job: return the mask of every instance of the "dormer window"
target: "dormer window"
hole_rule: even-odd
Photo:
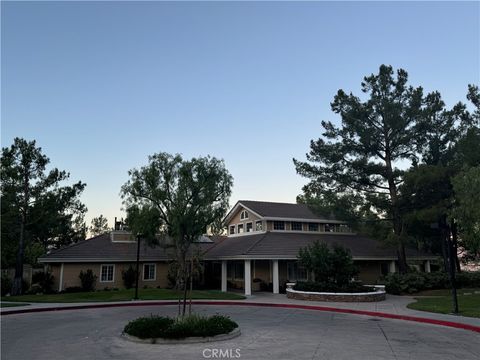
[[[273,229],[276,230],[285,230],[285,222],[283,221],[274,221],[273,224]]]
[[[252,232],[253,230],[253,224],[252,222],[248,222],[247,224],[246,222],[246,232]]]
[[[245,210],[243,210],[240,215],[240,219],[243,220],[248,219],[249,215],[248,217],[248,212]]]
[[[244,233],[244,225],[242,224],[238,224],[237,229],[237,233]]]
[[[229,229],[229,233],[230,235],[235,234],[235,225],[230,225]]]
[[[303,230],[303,226],[301,222],[291,222],[291,230],[294,231],[301,231]]]
[[[263,226],[262,221],[256,221],[256,231],[261,231],[263,230]]]

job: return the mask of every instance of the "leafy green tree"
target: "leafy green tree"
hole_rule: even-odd
[[[365,102],[358,97],[339,90],[331,105],[332,111],[340,115],[342,123],[340,127],[330,122],[323,121],[323,137],[311,142],[311,149],[307,156],[307,163],[294,159],[294,163],[299,174],[311,180],[304,188],[304,192],[323,193],[334,192],[338,194],[350,192],[362,197],[374,206],[378,214],[385,218],[391,219],[393,231],[390,238],[398,244],[397,252],[400,272],[407,271],[405,251],[405,237],[402,218],[399,206],[399,192],[398,187],[402,182],[403,171],[397,166],[401,161],[417,161],[418,155],[416,151],[422,132],[422,119],[426,110],[422,87],[407,86],[408,75],[404,69],[398,69],[396,78],[391,66],[381,65],[378,74],[365,77],[362,83],[362,92],[369,96]]]
[[[468,251],[470,256],[476,259],[480,259],[480,175],[480,166],[472,167],[461,172],[452,179],[454,194],[455,192],[455,202],[451,214],[457,221],[459,226],[462,240],[464,246]]]
[[[109,231],[110,229],[108,225],[108,220],[101,214],[100,216],[96,217],[91,220],[91,226],[89,227],[89,231],[91,236],[95,236],[103,234]]]
[[[83,207],[77,199],[85,187],[83,183],[79,182],[69,186],[61,186],[61,182],[69,179],[69,174],[55,168],[47,172],[46,168],[50,161],[42,152],[42,148],[36,147],[35,141],[27,141],[16,137],[11,147],[2,148],[1,167],[2,247],[6,247],[9,254],[15,253],[15,276],[12,287],[12,295],[18,295],[22,293],[22,280],[26,246],[30,242],[35,241],[39,238],[50,239],[58,234],[48,232],[55,219],[67,219],[72,220],[74,210]],[[4,258],[2,253],[2,261],[14,262]]]
[[[336,244],[330,249],[326,243],[317,241],[312,244],[299,250],[298,258],[300,263],[304,266],[307,271],[314,274],[315,282],[328,284],[332,283],[340,287],[349,284],[354,276],[358,274],[358,268],[354,265],[350,250]]]
[[[158,220],[160,238],[170,246],[172,259],[178,263],[177,282],[182,284],[184,294],[182,315],[185,315],[186,305],[187,285],[191,272],[189,264],[189,257],[191,245],[205,232],[207,228],[223,217],[228,208],[228,202],[233,181],[222,161],[212,157],[202,157],[185,160],[179,155],[172,155],[165,153],[158,153],[149,157],[149,164],[139,169],[133,169],[129,171],[130,180],[123,186],[121,191],[127,211],[132,208],[139,212],[144,208],[156,210]],[[145,224],[149,221],[141,221],[145,216],[139,216],[138,223]],[[147,241],[155,241],[153,234],[148,237]],[[152,212],[148,211],[146,217],[150,216]]]

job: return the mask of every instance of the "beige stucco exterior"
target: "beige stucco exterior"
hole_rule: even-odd
[[[90,268],[97,277],[96,284],[96,289],[99,290],[106,288],[125,288],[122,277],[122,272],[127,270],[131,266],[135,269],[135,263],[63,263],[63,273],[62,290],[68,287],[81,286],[79,275],[81,271],[86,271]],[[143,264],[154,264],[151,262],[140,262],[140,270],[139,287],[159,287],[164,288],[168,286],[168,281],[167,277],[168,269],[168,264],[164,262],[156,262],[156,273],[155,280],[143,280]],[[114,265],[114,275],[113,282],[101,282],[101,265]],[[54,264],[50,264],[50,270],[54,277],[54,288],[58,290],[61,277],[62,279],[61,271],[62,265],[56,263]]]

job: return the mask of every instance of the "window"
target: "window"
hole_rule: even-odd
[[[330,224],[325,224],[325,232],[333,232],[334,230],[334,226]]]
[[[273,229],[276,230],[285,230],[285,222],[283,221],[274,221],[273,224]]]
[[[101,269],[100,274],[101,272],[100,282],[113,282],[114,280],[114,266],[113,264],[111,265],[101,265]]]
[[[291,230],[296,231],[302,231],[303,229],[302,223],[300,222],[292,222],[291,225]]]
[[[263,230],[263,226],[262,221],[256,221],[256,231],[261,231]]]
[[[316,232],[320,231],[319,230],[319,225],[315,223],[309,223],[309,231]]]
[[[227,278],[231,279],[242,280],[244,279],[244,272],[243,263],[241,262],[229,262],[227,268]]]
[[[303,281],[308,280],[308,277],[306,269],[302,266],[297,263],[299,262],[288,262],[287,265],[287,270],[288,280],[291,281]]]
[[[344,224],[340,224],[339,227],[339,232],[341,232],[346,233],[351,232],[350,227],[348,225]]]
[[[253,230],[253,224],[254,223],[250,222],[246,224],[246,232],[252,232]]]
[[[237,233],[239,233],[239,234],[244,232],[244,225],[242,224],[238,224],[237,229]]]
[[[235,234],[235,225],[230,225],[229,230],[229,234]]]
[[[241,220],[248,219],[248,212],[245,210],[243,210],[240,215],[240,218]]]
[[[143,280],[148,281],[150,280],[151,281],[156,279],[156,268],[155,264],[144,264],[143,269]]]

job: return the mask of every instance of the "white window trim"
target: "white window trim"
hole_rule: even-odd
[[[249,219],[249,215],[247,210],[242,210],[240,214],[240,220],[245,220]]]
[[[277,221],[273,221],[272,225],[272,229],[275,231],[286,231],[286,226],[285,221],[279,221],[275,220]],[[275,229],[275,222],[282,223],[283,223],[283,229]]]
[[[262,220],[259,220],[255,221],[255,227],[254,231],[258,232],[263,231],[264,231],[263,226],[263,222]],[[260,223],[261,227],[261,228],[259,231],[257,228],[257,224]]]
[[[115,264],[101,264],[100,267],[100,277],[99,282],[102,283],[114,283],[115,281]],[[107,267],[108,266],[113,266],[112,278],[111,282],[110,280],[102,281],[102,271],[103,267]]]
[[[256,230],[253,227],[253,221],[249,221],[251,222],[247,222],[245,225],[245,229],[244,227],[246,233],[253,232]],[[248,231],[248,224],[251,224],[252,225],[251,230],[252,231]]]
[[[302,222],[292,221],[290,223],[290,230],[293,231],[303,231],[303,224]],[[299,229],[293,229],[293,225],[294,223],[296,224],[300,224],[301,226],[301,228]]]
[[[236,234],[236,225],[230,225],[229,228],[229,235],[233,235]],[[233,229],[233,234],[231,231],[232,227]]]
[[[156,281],[156,264],[154,263],[144,263],[142,268],[143,272],[142,270],[143,276],[142,274],[143,281]],[[154,267],[154,275],[153,279],[145,279],[145,266],[148,265],[153,265]]]
[[[245,225],[242,223],[240,224],[238,224],[237,227],[237,234],[241,234],[246,233],[245,229]],[[242,232],[240,232],[240,227],[242,227]]]

